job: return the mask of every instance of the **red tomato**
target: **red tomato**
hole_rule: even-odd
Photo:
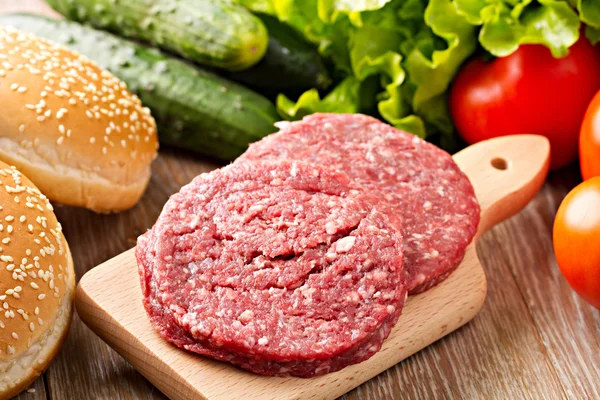
[[[600,309],[600,177],[595,177],[580,184],[567,195],[559,207],[554,224],[553,234],[554,248],[557,261],[564,276],[571,286],[578,294],[595,307]]]
[[[581,172],[584,180],[590,179],[591,177],[600,176],[600,90],[593,99],[588,108],[581,128],[580,140],[579,144]]]
[[[584,36],[570,48],[569,55],[556,60],[544,45],[523,45],[511,55],[486,62],[481,58],[476,58],[467,63],[459,72],[450,91],[450,109],[454,123],[463,139],[470,144],[494,137],[512,134],[528,133],[544,135],[551,141],[551,168],[555,169],[567,165],[576,159],[580,127],[588,104],[600,87],[600,54]]]

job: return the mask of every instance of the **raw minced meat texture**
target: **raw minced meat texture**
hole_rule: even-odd
[[[404,238],[404,265],[409,293],[414,294],[430,288],[448,276],[459,264],[469,243],[475,235],[479,221],[480,209],[471,184],[449,154],[431,144],[371,117],[358,114],[313,114],[297,122],[283,122],[279,124],[280,131],[251,145],[248,151],[239,158],[237,163],[260,160],[304,160],[319,165],[325,165],[346,173],[352,181],[353,188],[378,193],[394,207],[394,213],[403,217],[402,231]]]
[[[406,295],[400,220],[372,195],[352,189],[345,174],[326,168],[300,162],[263,162],[234,164],[198,177],[168,201],[154,227],[140,238],[136,252],[146,308],[154,325],[161,335],[177,345],[198,353],[231,362],[258,373],[272,375],[312,376],[334,371],[369,358],[377,351],[399,317]]]

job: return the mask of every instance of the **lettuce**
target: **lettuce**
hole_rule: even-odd
[[[546,45],[555,57],[566,56],[569,47],[578,40],[582,21],[586,26],[586,35],[594,42],[600,40],[600,0],[237,0],[254,11],[270,13],[294,27],[308,39],[317,45],[321,54],[331,60],[339,77],[338,84],[324,97],[314,88],[303,94],[295,101],[280,95],[277,100],[277,107],[283,118],[296,119],[313,112],[362,112],[380,116],[393,125],[424,138],[435,140],[448,150],[454,148],[454,130],[447,106],[447,93],[450,83],[464,61],[474,53],[479,45],[494,56],[511,55],[521,44],[534,43]]]
[[[529,0],[524,0],[513,2],[508,2],[497,0],[490,2],[486,0],[455,0],[456,8],[459,14],[464,16],[475,25],[481,25],[479,40],[482,46],[492,54],[499,57],[508,55],[515,51],[521,44],[530,43],[544,44],[551,50],[554,56],[558,57],[566,55],[570,46],[576,42],[579,36],[579,18],[576,12],[567,2],[551,0],[540,0],[536,2]]]

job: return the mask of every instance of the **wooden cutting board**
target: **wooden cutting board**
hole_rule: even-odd
[[[251,399],[333,399],[361,384],[470,321],[482,307],[486,294],[486,278],[476,254],[475,245],[479,237],[494,225],[518,212],[531,200],[543,184],[548,170],[549,144],[544,137],[532,135],[515,135],[490,140],[473,145],[454,155],[454,159],[471,180],[482,209],[481,222],[474,243],[468,247],[462,263],[449,278],[429,291],[408,299],[400,319],[380,351],[369,360],[334,373],[310,379],[265,377],[246,372],[227,363],[218,362],[180,350],[162,339],[151,326],[144,310],[133,248],[95,268],[82,277],[77,290],[76,305],[81,319],[97,334],[126,359],[150,381],[172,399],[242,400]]]

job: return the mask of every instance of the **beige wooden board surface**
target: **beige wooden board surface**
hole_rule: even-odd
[[[458,328],[472,319],[483,305],[486,292],[486,280],[473,245],[470,245],[459,268],[443,283],[420,295],[409,298],[401,318],[380,351],[367,361],[324,376],[310,379],[262,377],[249,373],[225,363],[217,362],[185,352],[170,345],[153,330],[143,308],[136,263],[132,249],[91,271],[82,278],[78,287],[77,308],[79,315],[93,330],[168,396],[174,399],[205,398],[210,400],[275,399],[334,399]],[[474,186],[482,208],[482,217],[479,234],[498,222],[517,212],[535,196],[546,176],[549,147],[545,138],[530,135],[500,138],[472,146],[454,156],[461,169],[466,172]],[[506,169],[500,170],[494,166],[494,160],[506,163]]]
[[[580,181],[577,167],[573,166],[551,174],[543,189],[524,211],[493,229],[478,242],[477,251],[488,279],[488,295],[482,311],[469,323],[343,396],[344,400],[410,399],[558,399],[562,398],[581,399],[597,398],[600,388],[599,365],[600,312],[576,297],[560,274],[551,251],[551,227],[556,209],[567,191]],[[116,216],[99,216],[84,210],[60,208],[57,213],[72,249],[78,277],[97,265],[132,247],[138,234],[152,225],[168,196],[199,173],[217,167],[209,161],[190,155],[163,150],[153,166],[153,179],[141,203],[134,209]],[[61,354],[45,374],[32,386],[36,393],[24,393],[17,399],[165,399],[162,394],[95,335],[76,317],[68,339]],[[49,8],[40,0],[0,0],[0,12],[29,11],[50,14]]]

